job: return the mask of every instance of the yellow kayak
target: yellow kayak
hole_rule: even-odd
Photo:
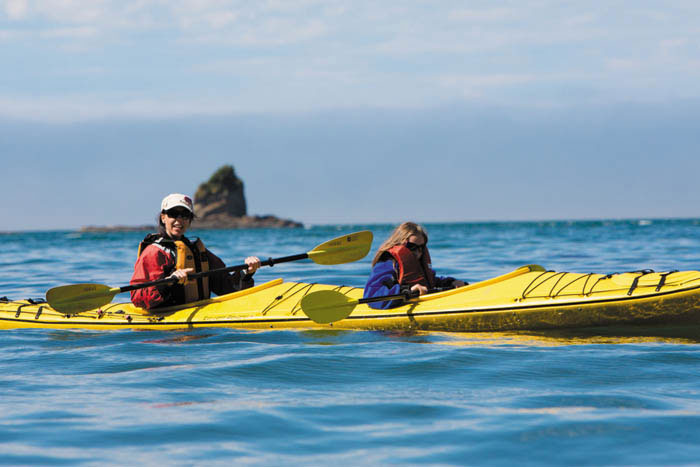
[[[127,303],[115,303],[69,316],[52,309],[48,304],[29,301],[0,301],[0,328],[107,329],[152,329],[167,330],[206,327],[223,327],[247,329],[277,329],[306,328],[384,330],[430,330],[472,332],[551,329],[636,324],[700,324],[700,271],[651,272],[643,271],[606,275],[547,271],[539,265],[527,265],[507,274],[459,288],[427,295],[409,300],[402,306],[387,310],[372,309],[367,304],[357,303],[363,292],[362,288],[282,281],[277,279],[246,290],[194,303],[162,309],[153,314]],[[311,320],[302,309],[301,299],[317,291],[334,291],[355,302],[347,318],[327,324],[319,324]]]

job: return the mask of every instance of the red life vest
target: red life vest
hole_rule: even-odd
[[[403,245],[398,245],[391,248],[387,251],[394,259],[398,267],[398,284],[411,286],[417,284],[421,284],[429,288],[435,288],[435,274],[432,269],[430,255],[426,246],[424,249],[419,261],[411,251]]]
[[[199,238],[193,243],[183,237],[183,240],[174,241],[156,234],[149,234],[139,245],[137,259],[148,244],[154,244],[167,254],[174,258],[174,269],[193,268],[197,273],[209,271],[209,262],[206,248]],[[205,276],[189,281],[185,284],[172,284],[173,294],[177,303],[188,303],[210,298],[209,278]]]

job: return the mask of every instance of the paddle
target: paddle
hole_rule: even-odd
[[[411,292],[370,298],[352,299],[339,292],[330,290],[324,290],[310,293],[301,300],[301,306],[302,310],[310,319],[319,324],[329,324],[347,318],[358,304],[389,301],[400,299],[405,301],[420,296],[417,290]]]
[[[380,302],[401,299],[405,301],[416,297],[415,291],[411,294],[401,294],[359,299],[352,299],[336,291],[319,291],[310,293],[301,300],[302,311],[312,320],[320,324],[329,324],[347,318],[358,304],[376,302]],[[458,287],[462,291],[479,289],[531,271],[546,271],[542,266],[532,264],[523,266],[507,274],[471,284]],[[451,286],[446,288],[429,289],[429,293],[445,291],[451,289]]]
[[[143,288],[177,283],[176,277],[163,279],[115,288],[100,284],[78,284],[55,287],[47,291],[46,298],[50,306],[59,312],[70,315],[93,309],[99,308],[111,302],[115,295]],[[301,260],[309,258],[317,264],[326,265],[343,264],[361,259],[369,252],[373,237],[371,231],[361,231],[338,237],[323,243],[306,253],[261,261],[261,266],[272,266],[276,264]],[[188,279],[194,279],[214,274],[247,269],[246,264],[232,266],[188,275]]]

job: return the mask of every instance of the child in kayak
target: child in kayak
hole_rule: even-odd
[[[253,274],[262,265],[258,257],[250,256],[244,260],[248,268],[243,272],[237,271],[232,274],[226,272],[203,277],[188,281],[188,274],[227,267],[222,260],[205,248],[201,240],[197,239],[193,241],[184,236],[194,217],[194,210],[191,198],[181,194],[170,194],[163,199],[158,217],[159,233],[147,235],[139,246],[138,256],[131,281],[131,285],[167,278],[178,278],[178,283],[132,290],[131,299],[135,306],[147,309],[182,304],[209,298],[211,292],[221,295],[254,286]]]
[[[432,268],[429,251],[427,247],[428,239],[427,233],[423,227],[413,222],[405,222],[398,226],[389,237],[379,248],[372,262],[372,270],[364,290],[364,298],[370,298],[387,295],[406,294],[417,291],[420,296],[435,288],[450,288],[464,286],[465,282],[449,277],[441,277],[436,275]],[[378,309],[387,309],[402,305],[404,300],[393,300],[391,301],[369,303],[370,307]]]

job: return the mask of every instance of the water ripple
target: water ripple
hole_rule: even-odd
[[[695,465],[700,453],[700,387],[696,372],[700,359],[700,331],[690,328],[640,331],[631,337],[621,330],[557,331],[546,333],[415,333],[324,331],[247,331],[220,329],[169,332],[13,330],[2,332],[0,340],[0,465],[129,465],[133,464],[212,465],[388,465]],[[453,224],[428,225],[433,262],[439,274],[475,281],[509,271],[522,264],[538,263],[548,268],[581,272],[609,272],[641,269],[697,269],[700,238],[697,220],[625,221]],[[86,234],[45,232],[3,236],[7,248],[0,252],[0,296],[41,297],[49,287],[75,282],[128,283],[140,233]],[[289,231],[202,231],[208,245],[231,265],[250,253],[275,257],[302,252],[343,232],[368,226],[328,227]],[[360,262],[327,268],[304,262],[261,269],[257,281],[275,278],[362,286],[370,268],[371,254]],[[375,249],[393,226],[369,226],[376,233]]]

